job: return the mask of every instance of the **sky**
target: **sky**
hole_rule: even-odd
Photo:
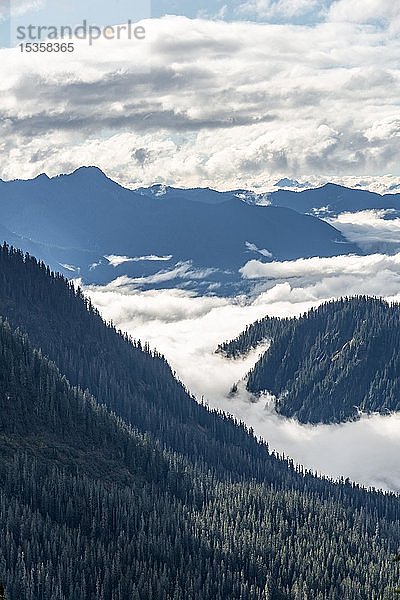
[[[55,3],[48,0],[2,0],[2,11],[5,15],[18,16],[27,15],[31,18],[38,13],[50,15],[55,20],[65,18],[72,22],[85,18],[101,23],[115,24],[135,15],[139,15],[156,18],[168,15],[182,15],[193,18],[219,19],[229,21],[244,20],[262,22],[304,24],[311,25],[329,20],[361,22],[385,25],[399,15],[396,3],[389,0],[218,0],[157,0],[147,1],[116,0],[112,3],[98,2],[94,0],[59,0]]]
[[[86,19],[89,24],[107,25],[139,18],[146,32],[146,39],[96,40],[90,46],[87,40],[74,40],[74,53],[25,53],[18,47],[0,49],[0,179],[30,178],[44,172],[51,176],[90,164],[98,165],[110,176],[131,188],[160,182],[183,187],[207,186],[219,189],[240,188],[263,190],[284,176],[316,182],[331,180],[353,184],[361,181],[369,188],[383,191],[400,182],[399,152],[400,122],[399,112],[400,4],[386,0],[277,0],[254,0],[227,2],[207,2],[153,1],[151,5],[120,0],[114,3],[66,2],[48,3],[44,0],[14,0],[10,2],[11,22],[2,22],[15,34],[18,23],[77,24]]]

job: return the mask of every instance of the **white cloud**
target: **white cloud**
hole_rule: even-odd
[[[331,426],[327,425],[309,426],[299,424],[296,420],[282,418],[271,408],[269,398],[262,398],[256,403],[242,391],[237,398],[221,400],[218,404],[219,408],[230,412],[253,428],[255,433],[267,440],[272,448],[285,455],[293,458],[297,463],[321,474],[337,478],[342,476],[365,485],[400,492],[400,478],[397,466],[400,444],[399,430],[400,426],[400,414],[388,416],[364,416],[359,421]]]
[[[273,19],[289,20],[294,18],[312,13],[317,16],[322,12],[321,5],[321,0],[248,0],[237,7],[236,11],[237,15],[246,15],[258,19],[275,20]]]
[[[386,25],[393,25],[399,20],[400,14],[400,8],[398,2],[391,0],[338,0],[331,5],[329,12],[328,18],[333,21],[351,22],[358,23],[381,22]]]
[[[325,220],[341,231],[344,236],[351,241],[357,243],[362,250],[369,252],[391,252],[395,253],[400,251],[400,218],[389,218],[392,210],[368,210],[355,213],[343,213],[336,218]]]
[[[300,259],[294,261],[272,262],[264,263],[257,260],[252,260],[239,270],[245,279],[290,280],[294,280],[294,286],[297,280],[310,282],[323,281],[329,278],[334,280],[339,277],[349,279],[356,278],[358,282],[360,277],[365,279],[365,284],[360,287],[371,290],[371,285],[380,274],[390,275],[397,281],[400,276],[400,253],[390,256],[378,254],[363,256],[349,255],[323,258],[319,257]]]
[[[9,18],[18,17],[23,15],[29,12],[39,10],[44,7],[45,4],[44,0],[1,0],[0,5],[0,22],[4,20],[8,20]]]
[[[259,293],[250,298],[199,297],[181,290],[137,291],[129,284],[129,280],[104,287],[92,287],[87,289],[94,303],[105,317],[135,337],[147,341],[166,356],[178,376],[198,398],[204,397],[210,406],[225,410],[244,421],[269,442],[271,447],[292,457],[298,462],[327,475],[348,477],[361,483],[400,491],[400,479],[396,463],[400,447],[399,428],[400,416],[363,418],[358,422],[334,426],[304,426],[294,421],[281,418],[274,413],[266,397],[255,403],[241,384],[238,397],[227,398],[232,385],[243,378],[256,361],[262,348],[252,352],[243,360],[230,361],[214,353],[218,343],[235,337],[250,323],[268,314],[276,316],[291,316],[298,315],[326,300],[350,294],[364,293],[381,295],[383,291],[392,300],[400,301],[400,255],[393,257],[378,256],[366,257],[344,257],[287,263],[269,263],[274,266],[273,280],[261,284]]]
[[[108,289],[125,288],[128,290],[135,289],[139,286],[148,285],[156,285],[169,282],[175,279],[196,280],[204,279],[218,271],[214,267],[205,268],[194,268],[190,260],[185,262],[178,262],[173,268],[157,271],[155,274],[132,278],[125,276],[119,277],[107,285]],[[127,262],[136,261],[135,259],[125,259],[127,258],[114,255],[111,255],[111,263],[114,267]],[[160,257],[139,257],[139,259],[152,260],[150,261],[160,260]],[[167,257],[162,257],[161,260],[165,261],[170,259]]]
[[[71,272],[76,272],[80,269],[72,265],[59,263],[60,266],[67,270]]]
[[[159,182],[187,187],[201,185],[222,189],[243,188],[265,189],[283,176],[313,180],[354,177],[354,181],[394,173],[395,181],[399,183],[398,157],[400,142],[397,130],[400,42],[383,31],[351,24],[322,23],[314,27],[194,20],[178,17],[144,21],[149,40],[138,45],[126,40],[97,42],[95,49],[77,42],[75,54],[49,57],[44,62],[17,50],[3,50],[4,60],[0,62],[1,124],[0,150],[5,158],[0,169],[1,178],[30,177],[44,171],[51,175],[85,164],[97,164],[112,177],[131,186]]]
[[[272,258],[272,256],[273,256],[271,252],[265,249],[260,249],[254,244],[249,242],[245,242],[246,247],[249,251],[254,252],[268,258]]]
[[[112,266],[116,267],[126,263],[133,262],[164,262],[171,260],[172,255],[160,256],[154,255],[150,255],[135,257],[131,257],[115,255],[107,255],[105,257]]]

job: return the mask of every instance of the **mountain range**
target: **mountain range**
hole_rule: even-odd
[[[155,600],[291,600],[295,598],[346,600],[386,597],[395,586],[397,571],[386,567],[399,546],[400,499],[394,494],[363,489],[347,481],[333,482],[314,475],[269,451],[267,444],[259,442],[243,425],[196,402],[176,379],[163,358],[105,323],[82,292],[36,259],[4,245],[0,249],[0,520],[0,569],[9,599],[25,600]]]
[[[156,185],[146,188],[139,188],[137,191],[150,197],[163,197],[167,200],[174,197],[190,198],[190,200],[204,202],[212,204],[223,202],[233,196],[241,199],[249,204],[289,208],[300,213],[333,217],[345,212],[352,213],[367,210],[379,210],[392,211],[392,217],[400,215],[400,194],[390,193],[382,195],[366,190],[346,187],[338,184],[328,183],[316,188],[311,187],[304,184],[304,188],[297,191],[288,189],[291,180],[283,179],[275,184],[279,189],[266,193],[258,193],[242,189],[225,192],[220,192],[207,188],[181,189],[168,186]],[[298,182],[294,182],[299,186]]]
[[[275,396],[275,406],[278,413],[287,417],[293,417],[303,423],[339,423],[359,418],[361,414],[400,412],[400,304],[389,304],[384,300],[365,297],[353,297],[326,303],[298,318],[281,319],[268,317],[250,325],[237,339],[219,346],[218,351],[231,358],[239,356],[258,346],[261,341],[270,340],[270,345],[247,376],[247,390],[257,397],[265,391]]]
[[[366,190],[348,188],[335,184],[329,183],[319,188],[296,191],[284,189],[277,190],[268,195],[268,199],[272,206],[289,208],[305,214],[313,214],[333,217],[345,212],[356,212],[368,210],[380,210],[391,211],[391,216],[396,217],[400,216],[400,194],[388,194],[382,195]]]
[[[73,173],[52,178],[42,175],[33,180],[0,182],[0,233],[6,241],[29,252],[69,277],[82,277],[85,283],[108,283],[118,277],[128,276],[132,284],[143,289],[163,287],[182,287],[204,293],[234,294],[250,284],[240,276],[239,269],[248,261],[255,258],[263,261],[286,260],[315,256],[331,256],[361,252],[356,245],[347,241],[337,229],[314,216],[301,214],[291,206],[262,206],[255,202],[248,202],[244,191],[222,192],[206,189],[181,190],[159,186],[129,190],[112,181],[96,167],[82,167]]]

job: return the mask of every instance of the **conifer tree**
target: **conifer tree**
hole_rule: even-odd
[[[0,580],[0,600],[7,600],[7,599],[4,587],[2,582]]]

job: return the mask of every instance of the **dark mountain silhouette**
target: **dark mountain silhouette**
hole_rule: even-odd
[[[79,168],[70,175],[64,175],[49,179],[45,174],[30,181],[0,182],[0,224],[14,234],[13,243],[16,235],[24,238],[21,248],[32,251],[32,243],[37,256],[65,274],[81,275],[87,283],[105,283],[123,274],[138,279],[137,284],[144,288],[177,285],[205,291],[210,284],[222,284],[222,294],[248,284],[242,281],[238,270],[250,259],[285,260],[314,256],[331,256],[358,252],[357,247],[344,239],[342,234],[328,224],[314,217],[301,214],[285,207],[263,207],[246,203],[232,193],[219,193],[212,190],[176,190],[168,187],[164,195],[157,195],[153,189],[137,191],[127,190],[109,179],[97,167]],[[116,255],[134,259],[114,266],[104,257]],[[250,248],[257,248],[268,251],[268,259]]]
[[[222,473],[228,469],[230,473],[237,468],[237,476],[252,472],[257,462],[262,470],[266,452],[242,430],[242,444],[229,444],[232,434],[238,441],[238,433],[230,420],[218,419],[197,403],[174,377],[168,364],[160,354],[150,352],[146,346],[118,334],[113,326],[105,324],[90,302],[63,277],[51,274],[49,268],[32,257],[25,257],[22,253],[3,246],[0,250],[0,315],[6,316],[12,326],[29,336],[30,342],[52,360],[72,384],[88,390],[99,402],[118,414],[142,432],[151,434],[169,449],[184,452],[196,461],[214,456]]]
[[[339,185],[329,183],[321,187],[297,192],[290,190],[277,190],[269,195],[269,200],[273,206],[290,208],[301,213],[310,214],[321,213],[325,215],[334,216],[344,212],[356,212],[364,210],[390,210],[394,211],[393,216],[400,216],[400,194],[388,194],[382,195],[366,190],[349,188]]]

